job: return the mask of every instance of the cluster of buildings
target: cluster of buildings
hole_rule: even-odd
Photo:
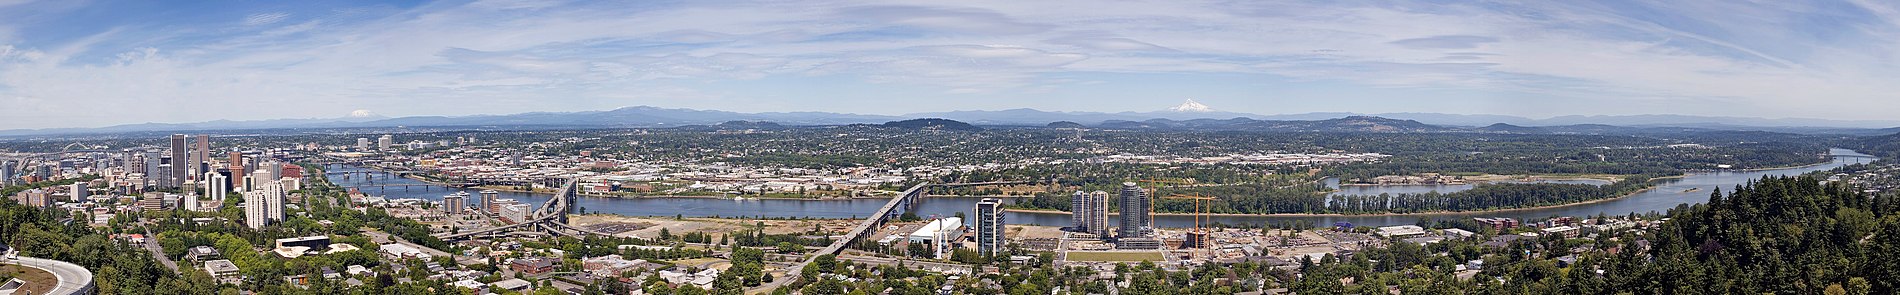
[[[1309,165],[1336,164],[1377,161],[1390,156],[1376,153],[1322,153],[1318,154],[1296,153],[1257,153],[1253,154],[1236,154],[1220,156],[1196,157],[1142,155],[1123,154],[1095,157],[1083,160],[1092,163],[1128,163],[1169,165],[1180,164],[1228,164],[1251,165]]]
[[[0,184],[14,185],[79,178],[86,175],[98,175],[100,178],[80,181],[62,187],[27,190],[9,197],[29,206],[50,207],[65,203],[77,208],[90,207],[104,210],[93,215],[112,214],[117,209],[109,203],[126,201],[135,205],[123,208],[146,210],[181,209],[191,211],[212,211],[237,203],[226,200],[233,195],[241,195],[245,207],[246,225],[255,228],[284,220],[283,207],[289,192],[302,189],[303,167],[278,161],[270,151],[246,152],[233,149],[213,151],[209,135],[174,134],[166,138],[166,146],[123,149],[115,151],[84,150],[34,156],[19,160],[0,161]]]
[[[1104,239],[1112,238],[1118,249],[1159,249],[1162,245],[1162,241],[1154,237],[1155,231],[1153,224],[1153,205],[1150,194],[1133,182],[1126,182],[1118,192],[1117,201],[1121,210],[1118,226],[1111,238],[1108,223],[1108,193],[1103,191],[1087,192],[1078,191],[1072,197],[1071,207],[1072,225],[1069,229],[1073,231],[1091,234]]]

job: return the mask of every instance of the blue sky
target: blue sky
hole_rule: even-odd
[[[1252,1],[494,1],[148,1],[0,0],[0,129],[103,126],[129,123],[338,117],[359,113],[393,116],[600,110],[639,105],[742,111],[820,111],[885,114],[957,110],[1028,108],[1062,111],[1152,111],[1193,99],[1219,110],[1266,114],[1318,112],[1432,112],[1547,117],[1564,115],[1673,114],[1890,120],[1900,104],[1900,5],[1875,1],[1554,1],[1533,3],[1440,1],[1310,2]]]

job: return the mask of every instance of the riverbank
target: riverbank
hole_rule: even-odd
[[[1389,217],[1443,215],[1478,215],[1550,209],[1587,205],[1617,200],[1632,197],[1658,188],[1661,186],[1652,186],[1647,188],[1615,197],[1560,204],[1526,207],[1486,210],[1464,211],[1445,211],[1372,213],[1358,214],[1330,213],[1282,213],[1260,214],[1234,213],[1207,213],[1206,216],[1223,217]],[[1031,209],[1005,208],[1004,211],[1009,212],[1033,214],[1073,214],[1068,211],[1041,209]],[[1156,216],[1176,216],[1189,217],[1199,215],[1192,213],[1152,213]],[[1116,216],[1120,213],[1110,212],[1110,216]],[[1671,176],[1678,179],[1683,176]]]

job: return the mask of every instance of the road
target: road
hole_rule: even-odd
[[[148,228],[145,233],[146,240],[143,246],[145,248],[152,253],[153,257],[167,267],[175,272],[180,270],[177,263],[164,254],[156,236],[150,233]]]
[[[70,294],[89,294],[94,290],[93,275],[88,270],[78,265],[62,261],[20,256],[8,254],[5,263],[12,264],[44,270],[54,275],[59,282],[49,294],[61,295]]]

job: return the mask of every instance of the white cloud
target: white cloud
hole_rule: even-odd
[[[288,18],[291,14],[280,12],[274,12],[272,13],[262,13],[249,15],[244,19],[243,24],[247,26],[255,26],[273,24]]]
[[[1084,75],[1107,73],[1153,75],[1200,73],[1270,77],[1302,83],[1339,82],[1360,87],[1445,90],[1477,96],[1511,94],[1530,104],[1564,100],[1645,101],[1682,108],[1714,100],[1728,103],[1712,110],[1758,115],[1878,117],[1879,113],[1823,109],[1815,100],[1900,108],[1883,96],[1900,90],[1892,84],[1900,41],[1900,14],[1889,5],[1860,1],[1876,23],[1857,23],[1834,39],[1817,40],[1802,30],[1835,30],[1843,28],[1803,28],[1798,14],[1840,13],[1801,3],[1764,3],[1773,7],[1690,1],[1642,4],[1656,7],[1615,7],[1594,3],[1551,5],[1468,4],[1464,5],[1164,1],[1103,3],[1091,1],[908,1],[861,3],[856,1],[648,4],[542,1],[482,1],[468,4],[439,4],[366,17],[367,10],[341,10],[348,20],[299,11],[250,14],[242,22],[252,29],[219,38],[184,38],[127,26],[58,43],[0,46],[0,98],[41,111],[0,110],[10,125],[33,127],[216,119],[192,108],[231,108],[216,115],[239,119],[316,116],[354,111],[339,106],[369,107],[391,114],[455,114],[569,110],[674,102],[709,108],[731,105],[736,110],[788,105],[766,100],[793,99],[822,110],[872,112],[824,103],[828,93],[795,93],[788,97],[748,98],[715,82],[831,77],[919,93],[899,96],[976,98],[1018,92],[1059,93],[1063,89],[1101,86]],[[49,102],[108,103],[138,107],[79,114],[80,107]],[[1648,20],[1621,13],[1635,8],[1664,10],[1681,19]],[[81,122],[50,121],[53,113],[91,118]],[[0,43],[9,40],[7,27],[34,29],[0,21]],[[139,43],[133,37],[193,42]],[[124,53],[94,58],[86,52]],[[1656,109],[1649,112],[1688,112],[1697,110]]]

